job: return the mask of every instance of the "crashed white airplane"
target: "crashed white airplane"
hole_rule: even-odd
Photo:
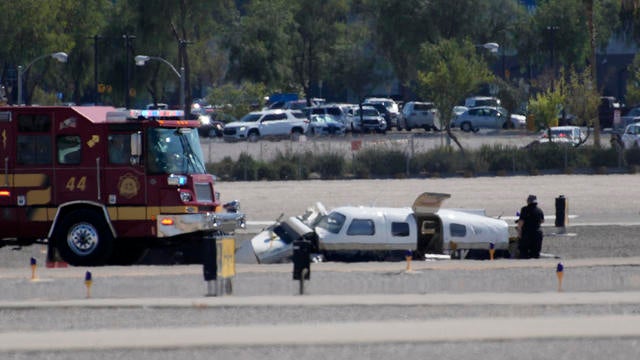
[[[259,263],[273,263],[290,261],[293,250],[292,241],[303,238],[312,242],[318,253],[313,256],[317,260],[370,260],[403,259],[409,251],[414,259],[443,258],[488,258],[490,246],[496,250],[496,254],[508,257],[509,241],[508,224],[503,220],[485,216],[484,211],[457,209],[441,209],[439,205],[451,195],[436,193],[422,193],[414,202],[412,208],[398,208],[355,206],[338,207],[327,213],[323,206],[319,204],[300,217],[291,217],[283,221],[277,222],[254,237],[250,242]]]

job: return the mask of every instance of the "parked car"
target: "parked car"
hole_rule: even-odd
[[[400,117],[400,110],[398,105],[393,99],[389,98],[381,98],[371,97],[367,98],[363,101],[363,105],[373,105],[375,108],[375,104],[383,105],[385,109],[383,109],[376,107],[380,113],[384,116],[387,123],[388,129],[390,129],[397,126],[398,120]]]
[[[619,101],[615,97],[609,96],[604,96],[600,98],[601,101],[598,107],[598,113],[600,125],[600,129],[608,128],[612,128],[614,124],[614,119],[616,115],[616,111],[620,115],[622,107]]]
[[[630,124],[626,126],[624,132],[621,137],[622,145],[623,143],[624,148],[631,148],[636,146],[640,146],[640,122],[635,122],[637,123]]]
[[[199,136],[204,137],[223,137],[224,128],[227,123],[237,122],[239,120],[232,115],[219,111],[210,113],[204,114],[198,116],[198,120],[200,121],[200,126],[198,129]]]
[[[212,138],[215,137],[223,137],[224,122],[217,120],[213,120],[211,115],[199,115],[198,118],[200,125],[198,131],[199,136]]]
[[[363,106],[360,108],[356,108],[354,114],[354,118],[358,119],[359,124],[362,131],[373,131],[385,134],[388,128],[386,121],[382,115],[374,107],[368,106]]]
[[[541,131],[540,139],[537,140],[537,143],[550,143],[565,144],[574,146],[578,145],[584,140],[585,136],[581,128],[577,126],[559,126],[553,127]]]
[[[526,116],[521,114],[510,113],[509,117],[511,121],[510,127],[512,128],[519,129],[525,129],[526,127]],[[509,111],[504,108],[500,107],[499,106],[499,111],[500,111],[506,114]]]
[[[453,119],[451,123],[451,127],[459,127],[464,131],[476,131],[480,128],[511,129],[522,129],[526,128],[526,116],[519,114],[509,114],[508,110],[502,107],[482,106],[473,108],[457,107],[454,111]]]
[[[306,133],[310,136],[329,135],[344,135],[346,131],[346,126],[341,122],[334,117],[330,115],[312,115],[310,119],[308,128]]]
[[[474,132],[481,128],[485,128],[502,129],[510,126],[506,123],[506,112],[505,112],[499,108],[486,106],[482,106],[478,107],[470,108],[459,115],[455,117],[451,125],[453,127],[458,127],[463,131],[467,132],[474,131]]]
[[[314,115],[328,115],[332,116],[337,120],[341,122],[345,125],[345,129],[349,132],[358,131],[358,126],[354,119],[354,109],[358,105],[350,104],[346,104],[335,103],[331,104],[326,104],[306,109],[307,117],[310,118]]]
[[[165,103],[150,103],[152,104],[147,104],[146,107],[147,110],[165,110],[169,109],[169,105]]]
[[[468,108],[483,106],[498,107],[501,105],[501,100],[495,97],[479,96],[475,96],[471,97],[465,98],[465,102],[464,106]]]
[[[421,128],[427,131],[432,130],[436,131],[442,128],[438,112],[435,106],[432,102],[425,102],[409,101],[404,106],[397,127],[398,131],[403,129],[410,131],[415,128]]]
[[[302,111],[296,110],[289,110],[276,109],[269,110],[250,112],[239,121],[226,124],[223,131],[223,136],[225,141],[231,141],[246,140],[254,142],[262,138],[273,138],[277,139],[288,138],[295,141],[307,131],[308,123],[308,119]]]
[[[633,124],[637,122],[640,122],[640,106],[636,107],[634,107],[629,110],[625,115],[620,117],[620,123],[617,127],[617,128],[622,129],[626,129],[627,125]]]

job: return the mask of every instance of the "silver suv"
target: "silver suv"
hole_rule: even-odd
[[[435,106],[432,102],[424,102],[410,101],[405,104],[402,110],[402,116],[401,116],[397,126],[398,130],[406,129],[408,132],[415,128],[422,128],[426,131],[432,130],[440,130],[441,126],[438,112]]]
[[[379,133],[385,134],[388,129],[388,125],[386,121],[383,116],[379,113],[377,109],[371,106],[364,106],[355,109],[354,116],[359,121],[359,125],[361,131],[366,132],[371,131]]]
[[[390,98],[385,98],[369,97],[364,100],[364,104],[369,105],[376,104],[373,106],[385,117],[388,128],[397,127],[398,121],[400,117],[400,112],[398,104],[394,100]],[[382,105],[383,107],[382,109],[375,105]]]
[[[302,111],[296,110],[290,110],[274,109],[269,110],[250,112],[238,121],[226,124],[223,131],[223,137],[225,141],[233,141],[246,140],[254,142],[262,138],[288,138],[296,142],[306,131],[308,126],[308,119]]]

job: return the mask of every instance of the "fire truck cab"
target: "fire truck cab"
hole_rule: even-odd
[[[130,264],[136,261],[149,247],[198,240],[206,236],[231,232],[244,225],[244,215],[240,213],[222,213],[218,194],[214,189],[214,176],[207,173],[197,131],[199,124],[196,120],[184,120],[183,111],[159,110],[120,110],[107,106],[66,107],[46,106],[0,106],[0,159],[3,169],[0,179],[0,246],[11,244],[22,246],[47,241],[50,250],[56,250],[62,259],[72,265]]]

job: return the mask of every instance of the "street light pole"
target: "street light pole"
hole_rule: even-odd
[[[36,62],[50,56],[60,62],[66,63],[68,59],[68,55],[64,52],[55,52],[57,53],[48,54],[38,57],[27,64],[24,68],[19,65],[18,68],[18,97],[17,99],[18,105],[22,105],[22,100],[23,74],[27,72],[32,65]]]
[[[184,66],[180,66],[180,76],[179,74],[180,81],[180,106],[185,112],[185,117],[187,113],[185,109],[185,70]]]
[[[169,62],[163,58],[159,57],[150,56],[142,55],[137,55],[134,59],[137,66],[143,66],[150,60],[155,60],[160,61],[168,65],[171,69],[178,77],[180,81],[180,105],[183,110],[185,110],[185,117],[187,113],[185,109],[185,68],[182,66],[179,71]]]

